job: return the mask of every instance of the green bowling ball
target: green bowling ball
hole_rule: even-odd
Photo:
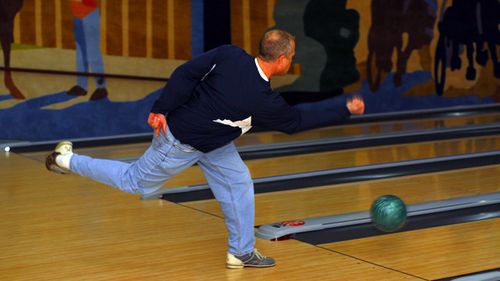
[[[406,222],[407,215],[407,211],[405,203],[398,197],[393,195],[385,195],[378,198],[371,204],[370,213],[371,219],[374,225],[380,230],[386,232],[393,232],[398,230],[404,226]]]

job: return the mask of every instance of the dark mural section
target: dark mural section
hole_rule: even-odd
[[[437,95],[443,95],[444,88],[446,81],[446,69],[449,68],[453,71],[466,67],[465,80],[475,80],[477,75],[476,64],[483,67],[489,62],[493,67],[493,75],[496,79],[500,78],[500,66],[497,53],[497,47],[500,43],[500,1],[494,0],[454,0],[451,7],[446,8],[441,20],[438,25],[439,35],[438,43],[435,51],[434,72]],[[462,61],[460,56],[465,50],[466,54],[466,61]]]
[[[371,91],[376,92],[379,88],[381,82],[386,75],[394,70],[393,81],[395,86],[402,86],[402,77],[406,72],[408,60],[413,51],[428,47],[433,37],[433,28],[436,17],[436,4],[434,1],[418,0],[373,0],[371,7],[372,23],[368,35],[368,47],[369,51],[367,61],[367,78]],[[430,66],[426,63],[424,67],[426,71],[430,71]],[[405,46],[403,46],[403,36],[407,37]],[[393,53],[396,53],[396,60],[393,62]],[[424,58],[426,61],[430,58]]]
[[[320,81],[320,91],[327,92],[331,91],[335,92],[344,87],[359,80],[359,74],[356,68],[356,59],[354,55],[354,49],[359,37],[359,13],[351,9],[346,9],[347,0],[338,1],[320,0],[311,0],[306,7],[304,14],[304,27],[305,35],[316,40],[322,44],[325,50],[327,58],[325,66],[321,74]]]
[[[11,71],[9,70],[10,66],[11,45],[14,40],[13,31],[14,33],[14,19],[15,17],[22,7],[23,1],[21,0],[2,0],[0,3],[0,38],[3,55],[5,71],[4,69],[4,82],[5,86],[9,91],[10,95],[14,98],[19,99],[25,99],[24,95],[21,92],[16,86],[12,77]]]

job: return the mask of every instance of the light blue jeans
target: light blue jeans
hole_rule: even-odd
[[[70,167],[73,172],[129,193],[147,194],[157,191],[167,180],[196,163],[200,166],[214,195],[218,201],[224,214],[228,235],[229,253],[236,255],[246,254],[253,251],[255,242],[254,231],[254,188],[250,173],[233,143],[207,153],[199,151],[190,146],[181,143],[168,131],[167,136],[162,134],[158,137],[154,137],[152,144],[147,150],[143,156],[133,163],[128,163],[112,160],[97,159],[82,155],[74,154],[71,160]]]

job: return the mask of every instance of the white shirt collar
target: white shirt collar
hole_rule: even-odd
[[[257,67],[258,71],[260,75],[265,81],[269,82],[269,80],[261,68],[258,63],[257,58],[255,58],[255,63]]]

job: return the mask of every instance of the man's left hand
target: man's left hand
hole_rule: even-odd
[[[148,118],[148,124],[154,129],[156,137],[160,136],[160,132],[162,132],[166,135],[167,124],[165,115],[160,113],[150,113],[149,117]]]

